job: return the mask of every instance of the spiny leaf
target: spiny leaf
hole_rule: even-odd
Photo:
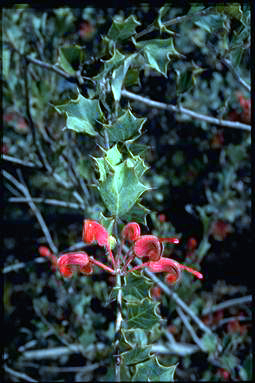
[[[107,129],[110,145],[114,143],[121,142],[125,142],[125,141],[135,137],[140,137],[142,127],[146,120],[146,118],[136,118],[129,109],[125,113],[120,116],[112,125],[104,125]]]
[[[110,235],[112,232],[114,222],[114,218],[110,217],[105,217],[102,213],[101,211],[100,213],[99,222],[101,223],[108,232]]]
[[[111,85],[113,94],[116,101],[119,101],[121,97],[121,91],[123,83],[124,83],[125,77],[130,66],[137,55],[138,54],[133,54],[129,56],[124,60],[124,62],[118,68],[113,71]]]
[[[139,203],[136,203],[129,211],[122,216],[122,219],[127,222],[135,221],[135,222],[143,224],[146,226],[147,226],[146,217],[150,212],[151,211],[144,206]]]
[[[136,371],[132,379],[132,381],[154,381],[167,382],[174,381],[174,373],[177,365],[175,365],[167,367],[161,365],[158,360],[157,357],[153,357],[147,361],[140,363],[136,365]]]
[[[145,330],[144,330],[140,328],[137,328],[133,329],[122,329],[123,342],[125,342],[125,349],[130,348],[130,347],[133,348],[137,347],[142,348],[146,347],[148,343],[148,338]]]
[[[126,277],[126,282],[122,289],[123,294],[123,298],[129,303],[140,303],[142,299],[143,299],[149,296],[148,295],[149,290],[153,283],[151,280],[145,277],[138,274],[132,273],[128,273]]]
[[[66,104],[54,106],[59,113],[65,113],[67,118],[66,123],[68,129],[73,130],[80,133],[85,133],[95,137],[98,134],[95,129],[96,121],[99,120],[99,121],[103,118],[103,114],[99,104],[99,100],[93,100],[83,97],[79,92],[77,100],[71,100]]]
[[[124,62],[125,56],[116,49],[114,48],[113,56],[108,60],[104,62],[104,67],[102,71],[97,75],[92,78],[95,80],[99,80],[106,76],[110,72],[116,68],[118,68],[121,63]]]
[[[142,184],[139,180],[135,172],[134,168],[129,167],[126,160],[120,164],[113,167],[113,174],[109,174],[103,182],[101,182],[98,188],[100,192],[102,198],[106,206],[113,216],[120,217],[129,211],[133,206],[141,195],[149,188]]]
[[[159,13],[158,20],[157,18],[157,23],[160,29],[160,32],[166,32],[173,35],[175,33],[167,28],[162,21],[162,18],[168,13],[170,9],[170,5],[169,4],[160,8]]]
[[[133,42],[138,49],[142,49],[144,54],[146,57],[150,66],[162,74],[167,78],[167,66],[172,56],[181,56],[174,47],[173,38],[165,39],[158,39],[136,42],[134,38],[131,38]]]
[[[116,41],[128,39],[131,36],[136,33],[136,30],[135,30],[137,26],[141,25],[141,24],[136,18],[133,14],[126,19],[124,20],[118,16],[114,18],[113,23],[109,30],[107,34],[108,38]]]
[[[127,304],[127,324],[128,328],[142,328],[140,329],[150,330],[154,325],[158,323],[161,317],[157,314],[156,309],[159,303],[153,302],[148,298],[146,298],[142,301],[141,301],[139,305],[135,304]]]
[[[140,348],[140,347],[132,349],[128,351],[124,352],[120,355],[125,365],[132,365],[143,362],[146,360],[148,360],[150,357],[151,348],[150,346],[146,346],[148,347]]]
[[[83,51],[82,50],[80,46],[64,46],[66,47],[61,47],[59,50],[58,65],[62,68],[68,73],[72,75],[75,74],[78,69],[82,56]]]

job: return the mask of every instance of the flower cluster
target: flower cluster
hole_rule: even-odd
[[[163,256],[164,248],[164,243],[168,243],[179,244],[179,238],[160,238],[154,235],[141,235],[141,229],[137,222],[131,222],[125,225],[121,233],[121,240],[118,244],[116,257],[112,252],[112,245],[116,241],[107,231],[102,225],[95,221],[91,220],[85,220],[83,228],[83,241],[87,244],[96,244],[106,249],[107,259],[111,263],[111,267],[97,260],[93,257],[82,251],[63,254],[57,259],[57,265],[60,272],[64,277],[71,277],[74,271],[78,271],[83,274],[88,275],[93,274],[95,264],[113,275],[119,273],[123,275],[127,273],[147,267],[152,273],[166,272],[165,282],[171,285],[180,279],[182,270],[188,271],[200,279],[204,277],[201,273],[193,269],[183,265],[172,259]],[[131,268],[131,263],[136,257],[142,259],[143,263]],[[124,255],[123,253],[124,248],[126,250]]]

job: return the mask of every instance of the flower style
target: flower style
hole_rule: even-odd
[[[140,227],[138,223],[134,222],[131,222],[124,226],[124,227],[121,234],[123,240],[126,240],[132,242],[137,240],[140,236]]]
[[[139,237],[136,241],[134,245],[134,252],[137,257],[141,258],[145,257],[145,256],[149,258],[150,261],[155,261],[159,260],[163,252],[163,247],[162,243],[164,242],[173,243],[179,243],[179,239],[177,238],[159,238],[153,235],[144,235]]]
[[[58,260],[58,265],[60,273],[65,277],[70,277],[72,276],[74,271],[78,269],[80,272],[86,275],[89,275],[93,273],[93,266],[90,258],[87,253],[83,252],[78,252],[80,253],[67,253],[61,256]]]

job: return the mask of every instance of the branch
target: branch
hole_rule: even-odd
[[[31,162],[27,162],[15,157],[3,154],[2,156],[3,160],[20,165],[27,167],[35,168],[40,169],[43,167],[39,164],[36,164]]]
[[[35,203],[42,203],[50,205],[59,206],[72,209],[76,209],[79,210],[83,208],[83,206],[76,203],[72,202],[61,201],[53,199],[35,198],[31,198],[30,202],[31,201]],[[19,197],[11,197],[7,200],[10,202],[15,203],[26,203],[28,202],[27,198]]]
[[[180,106],[175,106],[170,104],[166,104],[161,102],[154,101],[148,98],[143,97],[122,89],[121,95],[125,97],[141,102],[151,107],[166,110],[173,112],[185,114],[192,118],[204,121],[208,123],[231,128],[242,129],[247,131],[251,131],[251,126],[243,123],[224,120],[219,119],[198,113],[185,108]]]
[[[236,81],[242,86],[244,87],[246,91],[251,92],[251,88],[250,85],[245,82],[240,76],[237,72],[235,68],[233,66],[230,60],[224,58],[221,60],[223,64],[227,67],[233,76]]]
[[[118,289],[117,300],[117,314],[115,330],[115,331],[114,354],[116,359],[115,362],[115,374],[116,382],[120,382],[121,380],[120,372],[121,362],[120,353],[120,349],[119,345],[121,336],[122,316],[122,294],[121,277],[120,273],[117,273],[116,278],[116,288]]]
[[[206,350],[203,345],[201,341],[194,330],[190,323],[188,319],[180,307],[177,307],[176,310],[178,314],[183,322],[186,328],[190,334],[192,338],[199,348],[200,350],[205,351],[207,351]]]
[[[12,369],[5,364],[4,366],[4,370],[15,377],[15,378],[22,379],[28,382],[38,382],[38,381],[34,379],[27,375],[27,374],[16,371]]]
[[[206,308],[202,311],[202,315],[207,315],[216,311],[224,309],[230,307],[234,305],[239,305],[248,303],[252,302],[252,295],[248,295],[243,297],[231,299],[220,303],[211,307],[207,308]]]
[[[31,196],[28,189],[25,185],[18,181],[11,174],[4,170],[3,171],[3,176],[10,182],[14,185],[21,191],[27,200],[27,202],[34,213],[38,221],[49,245],[49,246],[53,253],[57,253],[58,251],[52,239],[51,235],[43,218],[39,210],[36,206],[32,200]]]

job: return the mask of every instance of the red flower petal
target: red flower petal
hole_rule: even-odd
[[[148,257],[150,261],[155,261],[159,260],[163,251],[163,245],[161,245],[159,240],[156,236],[152,235],[143,235],[136,240],[134,247],[134,252],[136,256],[140,258],[144,257]]]
[[[93,271],[89,256],[84,252],[80,252],[78,253],[68,253],[61,256],[58,260],[58,266],[61,274],[66,277],[71,277],[76,266],[77,268],[78,266],[79,271],[87,275],[92,273]]]
[[[131,222],[124,226],[124,227],[122,231],[121,235],[123,239],[129,241],[133,241],[137,240],[140,236],[140,227],[138,223],[134,222]]]
[[[88,244],[97,243],[101,246],[105,246],[109,249],[110,249],[109,240],[109,234],[105,228],[102,225],[95,221],[91,220],[86,220],[84,221],[83,234],[83,241]]]
[[[49,257],[52,255],[52,252],[50,251],[48,247],[44,246],[40,246],[38,250],[40,255],[42,256]]]

